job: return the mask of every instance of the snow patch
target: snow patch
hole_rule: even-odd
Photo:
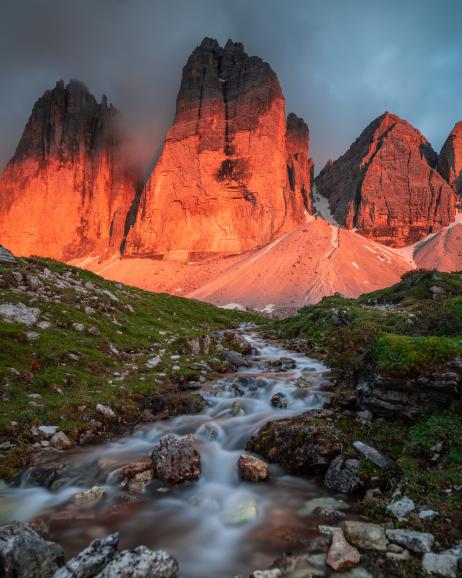
[[[354,267],[359,270],[360,268],[358,264],[354,261],[351,262]]]
[[[315,184],[313,184],[312,194],[313,198],[313,202],[314,208],[317,214],[327,221],[331,223],[336,226],[339,226],[339,224],[335,219],[331,212],[328,199],[324,197],[318,192]]]
[[[230,303],[220,306],[221,309],[230,310],[243,311],[247,311],[246,307],[240,304],[236,303]]]

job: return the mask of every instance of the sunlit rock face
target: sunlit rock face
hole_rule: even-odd
[[[18,255],[39,255],[65,260],[88,254],[102,254],[117,251],[122,240],[126,215],[135,196],[134,180],[122,160],[122,139],[117,127],[118,112],[104,98],[99,104],[83,84],[73,80],[66,86],[60,80],[53,90],[46,91],[36,103],[14,155],[6,167],[0,179],[0,238],[3,244]]]
[[[442,147],[439,157],[438,167],[441,173],[451,186],[454,187],[458,195],[462,195],[462,121],[458,121],[455,125],[453,129]]]
[[[183,260],[200,259],[211,255],[237,253],[263,245],[304,221],[304,207],[310,208],[310,163],[308,159],[308,131],[302,120],[290,117],[286,124],[284,98],[276,75],[268,64],[259,58],[247,56],[241,43],[229,41],[223,49],[215,40],[206,39],[194,50],[183,70],[174,123],[167,134],[162,154],[142,193],[136,223],[129,231],[124,255],[153,255],[169,259]]]
[[[397,116],[386,112],[370,124],[345,154],[333,163],[328,163],[316,180],[318,191],[329,200],[330,207],[337,221],[348,228],[356,228],[363,235],[385,244],[398,247],[413,243],[421,238],[446,226],[455,218],[455,195],[453,190],[436,170],[437,156],[428,142],[419,131]]]

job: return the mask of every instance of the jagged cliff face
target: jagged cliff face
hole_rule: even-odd
[[[3,244],[18,255],[39,255],[65,260],[88,254],[104,254],[118,249],[123,237],[125,217],[135,195],[134,179],[124,164],[121,151],[121,138],[117,129],[117,112],[105,99],[99,104],[83,84],[72,80],[66,87],[61,80],[53,90],[48,91],[36,102],[14,156],[8,164],[0,179],[0,237]]]
[[[386,113],[370,124],[345,154],[333,163],[328,163],[316,180],[319,193],[328,198],[332,213],[339,223],[349,228],[357,228],[360,233],[382,243],[399,247],[415,242],[429,233],[437,231],[454,220],[455,206],[455,195],[451,188],[436,170],[437,157],[426,139],[411,125],[395,115]]]
[[[308,129],[302,121],[291,114],[286,124],[284,99],[276,76],[268,64],[256,57],[248,57],[241,44],[229,41],[222,49],[215,40],[206,39],[193,52],[184,68],[177,104],[175,121],[167,134],[162,154],[141,196],[137,219],[127,238],[125,255],[153,255],[182,260],[204,258],[213,254],[228,254],[249,250],[265,244],[303,221],[305,207],[310,210],[310,162],[308,158]]]
[[[462,121],[458,121],[455,125],[453,129],[444,144],[439,155],[438,167],[442,175],[447,181],[456,191],[458,195],[462,195]]]

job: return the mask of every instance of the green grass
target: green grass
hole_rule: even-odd
[[[270,328],[272,334],[285,339],[299,339],[308,353],[324,358],[329,365],[345,377],[355,377],[367,367],[392,376],[414,376],[430,369],[436,369],[455,356],[462,354],[462,273],[438,273],[418,270],[406,274],[399,283],[389,288],[364,295],[357,299],[348,299],[336,296],[325,298],[318,304],[302,308],[295,316],[272,324]],[[431,289],[439,287],[443,292],[435,297]]]
[[[162,294],[156,294],[104,280],[93,273],[50,260],[32,258],[18,260],[17,264],[0,266],[0,303],[20,303],[41,309],[39,321],[48,321],[51,325],[46,330],[8,322],[0,317],[0,441],[16,437],[27,445],[31,425],[58,425],[72,437],[89,428],[90,419],[105,421],[95,410],[96,402],[110,405],[117,415],[116,423],[138,419],[143,395],[175,388],[179,382],[201,377],[201,363],[207,363],[211,375],[222,366],[213,341],[209,352],[202,351],[195,355],[186,349],[187,341],[193,338],[204,339],[216,330],[234,327],[245,321],[260,321],[261,318],[245,313],[225,310],[199,302]],[[13,271],[40,276],[45,285],[48,301],[38,292],[24,292],[11,285],[11,275]],[[162,361],[155,368],[149,369],[145,362],[157,355]],[[84,332],[75,331],[75,323],[84,325]],[[30,330],[38,334],[34,340],[27,335]],[[59,287],[60,283],[70,283],[71,287]],[[42,274],[47,269],[52,272],[47,277]],[[30,394],[42,396],[31,399]],[[106,424],[108,429],[117,424]],[[18,422],[13,428],[10,422]]]

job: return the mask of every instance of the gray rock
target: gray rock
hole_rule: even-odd
[[[374,448],[360,441],[356,441],[352,444],[358,452],[378,466],[382,468],[392,463],[391,460]]]
[[[118,553],[115,557],[95,578],[179,578],[179,568],[177,561],[164,550],[152,551],[144,546],[140,546],[132,550],[125,550]]]
[[[64,562],[64,553],[62,548],[55,543],[44,540],[30,525],[20,522],[14,522],[0,526],[0,569],[2,577],[7,578],[50,578]]]
[[[426,573],[451,578],[457,578],[458,566],[458,560],[457,556],[445,553],[440,554],[430,553],[425,553],[422,559],[422,568]]]
[[[85,549],[76,556],[70,560],[54,574],[53,578],[91,578],[101,571],[115,556],[118,550],[119,534],[115,533],[101,539],[95,540]]]
[[[392,529],[386,530],[386,534],[389,540],[417,553],[430,553],[435,540],[433,534],[404,529]]]
[[[341,524],[348,541],[362,549],[369,550],[385,551],[388,545],[388,541],[383,527],[377,524],[354,521],[346,521]]]
[[[116,414],[115,413],[109,406],[98,403],[96,406],[96,411],[102,415],[107,418],[114,418]]]
[[[59,431],[52,436],[50,440],[51,444],[54,447],[58,449],[62,449],[62,450],[71,448],[73,444],[72,443],[64,432],[60,431]]]
[[[324,483],[327,488],[346,494],[355,492],[360,487],[361,482],[357,474],[359,467],[359,461],[351,459],[346,460],[340,455],[333,460],[329,466],[324,479]]]
[[[288,404],[287,396],[284,393],[280,392],[276,392],[271,398],[271,405],[276,408],[283,409],[287,408]]]
[[[58,426],[50,426],[42,425],[37,428],[39,434],[43,437],[47,439],[51,437],[57,432],[58,428]]]
[[[403,496],[402,498],[387,505],[387,509],[397,518],[401,520],[405,518],[409,513],[413,511],[416,507],[414,501],[406,496]]]
[[[40,309],[33,307],[29,307],[22,303],[13,304],[9,303],[4,303],[0,305],[0,317],[8,321],[20,323],[29,327],[34,325],[37,322],[40,315]]]
[[[249,367],[249,363],[247,359],[240,353],[233,351],[224,350],[222,353],[224,358],[233,368],[237,369],[241,367]]]
[[[26,274],[24,277],[27,287],[32,291],[36,291],[43,288],[44,287],[43,283],[40,278],[35,275],[31,274]]]
[[[154,471],[154,476],[163,481],[174,484],[199,479],[201,472],[201,462],[200,455],[195,449],[193,445],[194,439],[192,434],[182,438],[178,438],[172,434],[167,434],[162,437],[159,442],[153,449],[151,453]]]
[[[424,509],[419,512],[418,517],[423,520],[429,520],[433,519],[439,515],[438,512],[435,511],[431,509]]]

